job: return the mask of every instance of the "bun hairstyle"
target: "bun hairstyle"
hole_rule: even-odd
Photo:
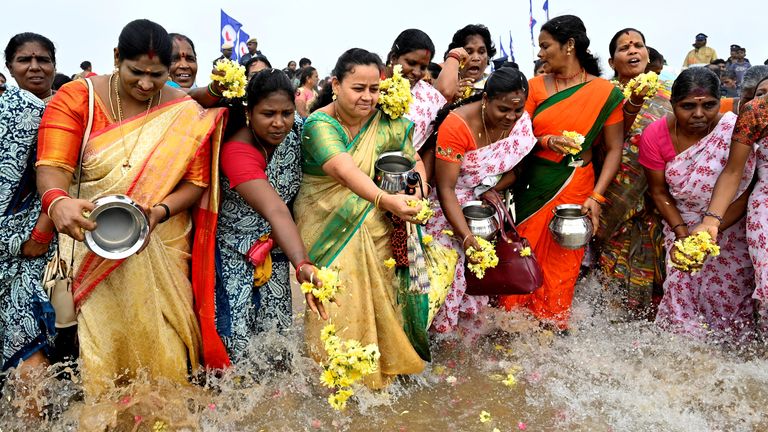
[[[574,48],[575,54],[580,64],[586,72],[597,77],[601,75],[601,70],[598,58],[592,55],[589,51],[590,40],[587,35],[585,26],[583,22],[579,17],[572,15],[563,15],[554,18],[548,21],[542,26],[541,31],[545,31],[561,44],[565,44],[572,38],[575,43]]]
[[[703,67],[694,67],[683,70],[674,82],[672,88],[670,101],[673,106],[689,95],[694,89],[703,89],[711,96],[719,100],[721,94],[720,89],[720,81],[716,74],[707,68]]]

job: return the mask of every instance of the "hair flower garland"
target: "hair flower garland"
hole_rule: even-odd
[[[323,267],[317,271],[317,276],[322,283],[322,287],[318,288],[311,282],[303,282],[300,287],[303,294],[312,293],[320,302],[327,302],[333,300],[338,292],[342,289],[338,268],[331,268]]]
[[[323,342],[328,358],[324,365],[320,380],[324,386],[335,389],[334,393],[329,396],[328,402],[336,411],[345,409],[347,400],[355,393],[350,387],[364,377],[378,370],[378,364],[380,353],[377,344],[371,344],[364,346],[357,340],[342,340],[336,333],[334,324],[327,324],[321,331],[320,337]]]
[[[661,83],[657,74],[651,71],[652,72],[642,73],[636,77],[630,80],[621,88],[625,98],[631,97],[633,93],[636,95],[642,95],[645,100],[649,99],[655,96],[661,86]]]
[[[222,92],[222,96],[229,99],[240,98],[245,96],[247,83],[244,66],[240,65],[235,61],[228,59],[222,59],[217,62],[214,69],[219,72],[223,72],[224,76],[214,73],[210,75],[211,80],[216,81],[227,89]]]
[[[708,256],[718,256],[720,252],[720,248],[712,239],[709,233],[705,231],[697,232],[697,233],[676,241],[674,244],[676,248],[674,252],[675,261],[670,261],[673,267],[686,272],[696,273]]]
[[[382,111],[388,115],[391,119],[396,119],[409,112],[409,107],[413,100],[410,89],[410,82],[402,76],[402,65],[395,65],[393,68],[393,73],[392,77],[380,81],[380,85],[379,90],[380,94],[378,104]]]
[[[486,269],[497,267],[499,260],[493,244],[485,239],[475,236],[476,239],[481,249],[477,250],[473,247],[469,247],[467,250],[467,255],[469,259],[468,264],[469,270],[473,272],[478,279],[482,279],[484,277]]]

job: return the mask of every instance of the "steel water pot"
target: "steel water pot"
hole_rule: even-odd
[[[500,227],[494,207],[482,201],[469,201],[462,206],[462,211],[471,233],[486,240],[492,240],[498,234]]]
[[[553,211],[554,215],[548,226],[555,240],[561,247],[569,249],[579,249],[587,245],[592,237],[593,229],[593,225],[590,217],[586,214],[582,214],[582,206],[578,204],[565,204],[554,207]]]
[[[407,185],[406,181],[408,174],[414,171],[415,161],[407,157],[401,152],[388,152],[382,153],[375,163],[375,173],[374,182],[384,191],[393,194],[401,192],[405,190]]]

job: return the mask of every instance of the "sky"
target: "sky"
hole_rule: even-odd
[[[91,60],[95,73],[109,73],[113,67],[113,51],[123,26],[134,19],[147,18],[164,26],[167,31],[185,34],[194,41],[199,59],[198,85],[207,85],[209,63],[219,56],[220,13],[221,9],[243,24],[245,31],[259,40],[259,48],[270,60],[274,67],[284,68],[290,60],[309,57],[322,77],[329,74],[340,54],[350,47],[361,47],[385,56],[399,32],[408,28],[418,28],[429,34],[435,44],[439,63],[454,32],[465,25],[481,23],[489,27],[495,44],[503,43],[507,52],[511,33],[515,57],[523,72],[530,76],[537,47],[532,47],[529,26],[529,0],[488,0],[484,2],[461,0],[404,1],[334,0],[221,1],[201,0],[166,1],[160,0],[102,1],[84,0],[40,0],[32,6],[15,5],[17,13],[5,8],[5,18],[0,29],[0,43],[4,48],[10,38],[17,33],[31,31],[45,35],[53,41],[57,49],[57,70],[68,75],[79,72],[80,61]],[[730,45],[735,43],[745,47],[752,64],[762,64],[768,57],[768,46],[763,35],[765,0],[737,0],[729,2],[709,0],[669,0],[665,2],[633,2],[614,0],[549,0],[550,17],[571,13],[582,18],[592,43],[589,49],[603,61],[605,76],[609,73],[607,62],[609,39],[621,28],[634,27],[644,32],[648,44],[663,53],[673,71],[678,71],[697,33],[703,32],[709,36],[708,45],[716,49],[720,58],[728,58]],[[534,18],[537,22],[534,31],[535,41],[546,16],[542,8],[544,0],[532,0]],[[9,76],[3,63],[2,72]]]

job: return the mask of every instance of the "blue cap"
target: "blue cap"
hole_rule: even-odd
[[[706,40],[707,40],[708,36],[702,33],[700,33],[696,35],[695,38],[697,41]]]

